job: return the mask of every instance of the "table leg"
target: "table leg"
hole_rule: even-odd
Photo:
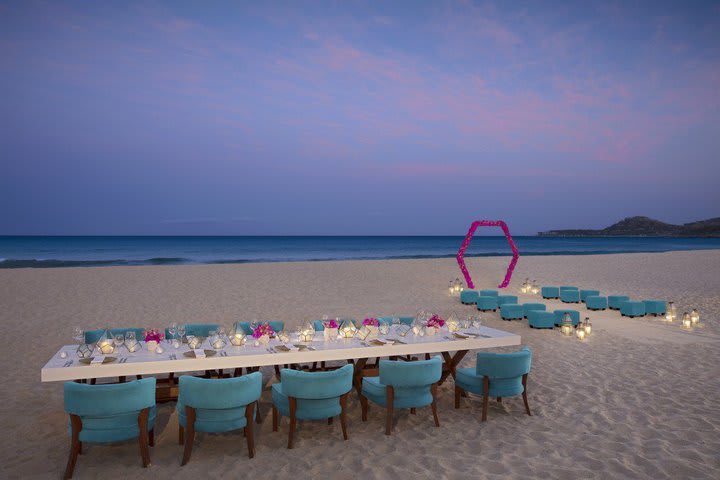
[[[359,396],[361,394],[362,386],[362,371],[369,358],[360,358],[355,362],[354,367],[354,375],[355,387]]]
[[[468,350],[460,350],[455,353],[452,357],[449,352],[442,352],[442,355],[445,361],[443,368],[443,372],[440,380],[438,383],[440,386],[446,380],[448,376],[452,375],[453,379],[455,378],[457,365],[459,364],[468,352]]]

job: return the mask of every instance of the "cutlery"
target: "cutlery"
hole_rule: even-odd
[[[71,364],[71,360],[69,360],[65,362],[63,366],[63,367],[67,367]]]

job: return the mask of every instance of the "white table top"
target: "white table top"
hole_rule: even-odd
[[[396,356],[521,345],[521,336],[484,326],[477,329],[469,329],[464,331],[480,335],[461,340],[453,339],[446,330],[435,335],[419,337],[408,334],[404,338],[392,333],[385,338],[394,338],[406,343],[382,346],[366,345],[356,338],[331,341],[325,341],[322,332],[317,333],[313,341],[305,344],[313,348],[309,350],[282,352],[272,352],[268,350],[282,343],[272,339],[268,345],[254,346],[254,338],[248,337],[246,345],[239,347],[228,345],[216,355],[204,358],[189,358],[182,355],[189,350],[186,344],[177,349],[162,341],[163,353],[148,352],[144,344],[141,350],[131,354],[123,345],[112,356],[118,358],[114,363],[87,365],[80,363],[76,353],[77,345],[65,345],[53,356],[41,370],[41,381],[46,382],[96,378],[171,373],[288,364],[293,364],[363,358]],[[121,357],[128,357],[124,363],[118,363]],[[201,348],[210,349],[206,341]],[[61,352],[66,352],[66,358],[61,358]],[[72,359],[70,366],[63,366]],[[291,341],[287,344],[300,343]],[[170,358],[174,354],[177,359]]]

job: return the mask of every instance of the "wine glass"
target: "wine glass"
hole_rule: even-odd
[[[73,328],[73,339],[76,343],[80,344],[84,342],[84,331],[82,327],[77,326]]]
[[[120,333],[117,333],[113,335],[113,342],[116,348],[118,348],[123,345],[123,344],[125,340],[124,334]]]
[[[185,324],[178,324],[177,327],[177,333],[179,337],[180,342],[182,343],[182,340],[186,333],[186,328]]]
[[[481,327],[482,321],[481,316],[478,315],[477,317],[473,317],[472,322],[472,326],[477,329],[479,330]]]
[[[168,328],[168,332],[171,340],[175,338],[175,334],[176,335],[178,330],[178,326],[176,322],[172,322]]]
[[[138,342],[136,338],[136,333],[133,331],[127,331],[125,334],[125,345],[129,352],[133,353],[136,349]]]

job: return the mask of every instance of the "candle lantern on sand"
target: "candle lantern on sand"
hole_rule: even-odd
[[[693,309],[690,314],[691,323],[694,325],[698,324],[700,320],[700,315],[698,310],[697,309]]]
[[[671,322],[675,321],[677,318],[677,311],[674,302],[670,301],[668,304],[667,312],[665,317],[666,321]]]
[[[573,332],[573,324],[572,319],[569,313],[565,313],[562,320],[562,324],[560,329],[562,334],[566,336],[571,336]]]
[[[585,340],[586,334],[583,324],[579,324],[576,329],[575,333],[577,338],[581,341]]]
[[[589,317],[586,317],[583,323],[583,328],[585,332],[586,336],[591,334],[592,330],[592,325],[591,321]]]
[[[682,324],[683,328],[690,329],[692,328],[692,323],[690,315],[686,312],[683,315],[682,320]]]
[[[455,296],[455,282],[451,280],[449,283],[448,288],[448,294],[451,296]]]
[[[540,290],[537,284],[537,281],[534,280],[530,288],[530,293],[534,294],[532,295],[536,295],[538,294]]]

